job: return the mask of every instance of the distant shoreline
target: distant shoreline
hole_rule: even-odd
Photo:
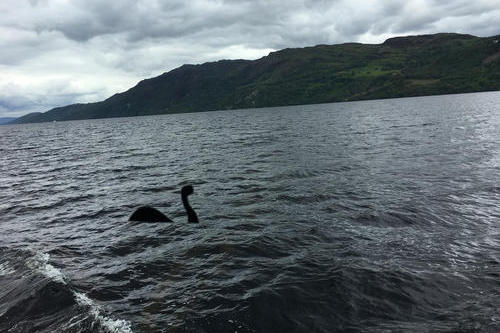
[[[319,103],[288,105],[265,107],[248,108],[219,110],[201,111],[183,112],[171,113],[167,114],[165,113],[145,115],[131,116],[108,117],[102,118],[91,118],[70,120],[52,121],[41,122],[33,123],[18,123],[11,124],[7,123],[3,124],[0,124],[0,126],[14,125],[35,124],[53,123],[60,122],[80,121],[85,120],[103,120],[107,119],[124,118],[147,117],[151,116],[168,115],[184,114],[199,113],[210,113],[214,112],[239,111],[255,110],[266,109],[274,109],[290,107],[299,107],[303,106],[335,104],[352,103],[372,102],[376,101],[393,100],[407,99],[414,98],[422,98],[460,95],[475,94],[498,93],[500,94],[500,90],[493,91],[484,91],[474,92],[458,93],[446,94],[434,95],[412,96],[399,97],[374,99],[358,100],[337,102]]]

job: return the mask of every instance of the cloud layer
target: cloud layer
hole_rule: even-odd
[[[379,43],[391,36],[441,32],[457,32],[485,36],[500,34],[500,0],[451,1],[425,0],[235,0],[124,0],[116,1],[94,0],[1,0],[0,5],[0,69],[0,116],[15,116],[35,111],[45,111],[53,107],[78,102],[97,101],[129,88],[142,79],[160,74],[183,64],[235,58],[255,59],[282,48],[355,41],[370,43]]]

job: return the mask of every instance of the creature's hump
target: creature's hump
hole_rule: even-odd
[[[129,220],[131,221],[154,222],[173,222],[168,217],[156,209],[148,206],[143,206],[139,208],[130,216]]]

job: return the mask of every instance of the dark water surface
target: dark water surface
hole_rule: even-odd
[[[500,92],[264,109],[66,122],[0,127],[0,332],[420,332],[500,332]],[[135,207],[144,204],[156,206],[176,222],[169,224],[141,224],[126,221]],[[196,193],[189,198],[202,223],[188,225],[180,200],[180,187],[193,183]]]

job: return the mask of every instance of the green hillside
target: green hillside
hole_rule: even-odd
[[[412,96],[500,90],[500,36],[484,38],[457,34],[435,34],[429,35],[392,38],[381,44],[373,45],[354,43],[335,45],[326,45],[277,51],[257,60],[226,60],[198,65],[185,65],[154,78],[144,80],[126,92],[115,95],[101,102],[86,104],[77,104],[53,109],[44,113],[32,114],[16,119],[15,123],[130,116],[276,106]]]

